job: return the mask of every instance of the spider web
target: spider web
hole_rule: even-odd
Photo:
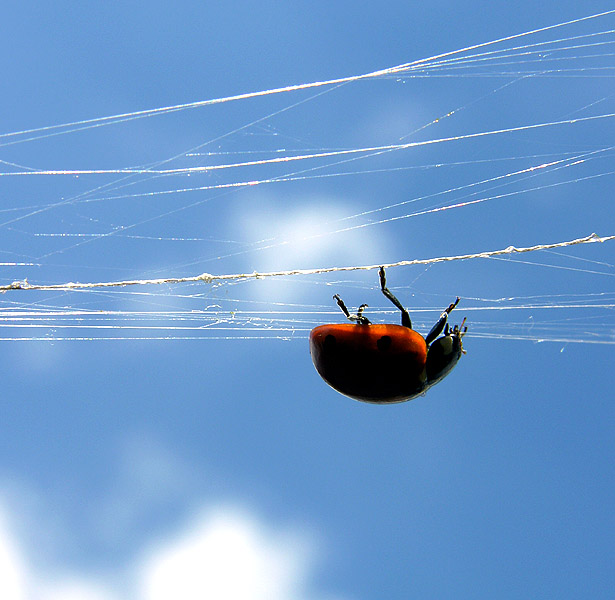
[[[390,286],[408,307],[418,330],[427,330],[454,296],[462,299],[457,312],[469,319],[469,338],[615,344],[612,238],[615,231],[612,207],[615,105],[611,84],[615,69],[615,10],[370,72],[181,104],[8,132],[0,136],[0,184],[4,189],[0,218],[0,319],[3,341],[172,339],[177,340],[261,339],[304,340],[310,328],[341,316],[330,296],[338,292],[350,306],[368,302],[371,321],[398,319],[378,293],[376,266],[388,265]]]

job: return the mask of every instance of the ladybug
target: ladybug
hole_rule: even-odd
[[[407,401],[424,394],[427,390],[445,377],[455,366],[463,353],[462,338],[467,330],[464,319],[460,326],[449,328],[447,317],[460,301],[459,296],[443,313],[425,338],[413,329],[408,312],[386,286],[385,270],[381,266],[379,272],[381,291],[401,312],[401,325],[389,324],[372,324],[363,314],[366,304],[360,306],[356,315],[351,315],[339,295],[333,297],[351,323],[320,325],[310,332],[310,351],[315,368],[325,382],[339,392],[354,399],[368,403],[385,404]]]

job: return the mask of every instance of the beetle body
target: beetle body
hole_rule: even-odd
[[[384,268],[380,273],[382,292],[402,310],[402,325],[386,324],[371,324],[362,314],[366,305],[361,306],[356,316],[350,315],[340,297],[335,297],[346,316],[355,323],[321,325],[312,330],[310,336],[310,351],[315,368],[326,383],[339,392],[354,399],[371,403],[386,404],[407,401],[425,393],[427,389],[445,377],[456,365],[463,352],[461,339],[465,331],[456,326],[450,330],[446,322],[449,313],[456,306],[459,299],[446,310],[426,338],[411,328],[409,315],[385,286]],[[437,337],[444,331],[444,336]]]
[[[310,337],[310,348],[313,361],[318,372],[329,385],[341,393],[358,400],[369,402],[400,402],[420,394],[425,387],[426,375],[427,346],[423,337],[414,330],[399,325],[349,324],[321,325],[312,331]]]

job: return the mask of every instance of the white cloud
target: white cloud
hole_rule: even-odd
[[[25,568],[20,555],[6,526],[6,520],[4,514],[0,514],[0,598],[7,600],[26,600],[26,577]]]
[[[255,192],[253,206],[258,208],[245,208],[235,216],[245,231],[244,238],[253,242],[244,249],[239,268],[247,272],[258,271],[270,271],[390,262],[389,241],[376,233],[375,228],[360,227],[363,220],[346,218],[361,211],[361,206],[342,202],[339,198],[321,196],[294,198],[291,206],[281,208],[281,202],[275,202],[261,192]],[[310,293],[317,289],[313,284],[313,279],[301,277],[262,279],[251,283],[249,290],[250,299],[267,302],[303,303],[310,300]]]
[[[84,578],[78,578],[73,576],[69,576],[65,579],[59,579],[54,582],[39,582],[32,595],[32,600],[118,600],[119,596],[109,591],[102,585]]]
[[[206,505],[201,498],[212,495],[194,483],[197,478],[194,468],[144,434],[133,437],[118,449],[119,463],[106,493],[99,494],[99,501],[85,503],[83,513],[67,511],[51,497],[37,494],[28,487],[4,480],[0,485],[0,600],[235,600],[312,600],[325,598],[321,593],[315,593],[311,581],[320,555],[317,535],[310,529],[281,525],[264,518],[243,504],[210,499]],[[85,564],[96,565],[98,557],[91,555],[102,549],[105,570],[86,570],[61,562],[64,556],[82,556]],[[114,549],[120,557],[115,565],[108,561]],[[165,536],[157,535],[153,527],[167,527]]]
[[[260,197],[253,204],[259,208],[253,211],[246,211],[241,214],[240,219],[246,232],[245,238],[257,241],[248,254],[250,263],[257,265],[259,269],[286,269],[325,266],[332,262],[345,262],[356,263],[363,259],[371,259],[383,253],[384,245],[381,238],[377,237],[369,228],[353,228],[362,221],[347,220],[348,216],[360,212],[360,206],[350,207],[336,198],[322,197],[295,199],[293,207],[281,212],[278,206],[270,203],[266,197]]]
[[[247,513],[226,509],[219,509],[199,519],[191,529],[169,543],[165,543],[146,558],[141,568],[141,587],[139,597],[143,600],[169,600],[174,597],[189,600],[212,598],[219,600],[288,600],[306,597],[303,590],[311,561],[305,542],[297,536],[290,536],[269,530]]]
[[[136,558],[113,573],[91,575],[67,571],[60,573],[36,573],[19,551],[8,528],[0,525],[0,599],[7,600],[201,600],[305,600],[323,597],[308,590],[308,586],[314,565],[314,544],[306,533],[272,527],[247,510],[229,506],[219,506],[201,514],[182,531],[137,552]]]

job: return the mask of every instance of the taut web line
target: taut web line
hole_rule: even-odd
[[[588,236],[571,240],[548,244],[543,244],[527,247],[520,247],[510,246],[503,249],[460,255],[398,261],[399,262],[373,265],[334,267],[329,267],[309,269],[299,269],[280,271],[214,275],[209,273],[185,277],[173,277],[153,279],[129,280],[84,283],[76,282],[69,282],[61,284],[30,284],[27,280],[17,281],[5,286],[0,286],[0,292],[4,293],[10,290],[74,290],[145,285],[174,284],[199,282],[210,283],[222,281],[257,279],[272,277],[283,277],[297,275],[308,275],[347,271],[374,270],[381,267],[390,268],[401,266],[423,265],[460,260],[465,260],[531,252],[541,250],[547,250],[589,243],[610,241],[615,239],[615,235],[601,236],[594,233]]]

